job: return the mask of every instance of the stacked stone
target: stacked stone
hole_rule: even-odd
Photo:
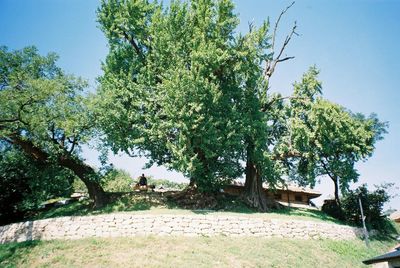
[[[172,235],[195,236],[213,236],[217,235],[232,236],[244,236],[271,237],[301,239],[353,239],[362,235],[361,229],[337,224],[310,221],[275,219],[267,219],[252,217],[222,216],[208,215],[143,215],[123,213],[105,215],[76,217],[63,217],[12,224],[0,227],[0,243],[13,242],[20,242],[29,240],[76,239],[91,237],[126,237],[142,235]]]

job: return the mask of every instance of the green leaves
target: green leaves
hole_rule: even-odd
[[[304,183],[314,185],[318,176],[327,175],[336,183],[337,178],[343,192],[348,189],[349,183],[357,181],[359,175],[355,167],[356,161],[365,160],[373,153],[375,142],[379,140],[386,131],[387,124],[380,122],[373,114],[369,119],[360,114],[354,114],[341,106],[321,98],[321,84],[316,78],[318,71],[312,67],[309,72],[303,76],[302,82],[294,84],[294,94],[290,102],[290,137],[285,141],[299,152],[298,159],[294,159],[296,170],[292,171],[291,176]]]
[[[240,126],[236,122],[241,118],[235,101],[242,95],[241,81],[237,81],[230,62],[236,58],[233,40],[233,30],[238,22],[233,12],[233,4],[229,1],[193,1],[189,3],[173,2],[167,10],[157,3],[150,4],[143,1],[103,1],[99,14],[99,22],[110,43],[110,53],[103,67],[105,75],[100,78],[101,83],[98,98],[102,128],[106,135],[106,142],[115,151],[129,151],[135,149],[149,157],[152,163],[162,164],[179,171],[196,180],[200,187],[207,187],[219,181],[219,178],[228,179],[236,177],[239,173],[240,167],[237,153],[241,141],[239,135]],[[121,33],[121,27],[130,29],[128,38]],[[138,21],[131,20],[140,17]],[[138,4],[137,8],[130,7]]]
[[[94,106],[100,127],[104,133],[104,141],[113,151],[138,152],[147,156],[150,160],[149,165],[157,163],[182,172],[202,187],[211,188],[220,183],[240,176],[243,172],[242,161],[252,162],[257,168],[257,175],[272,185],[286,176],[297,179],[302,183],[314,185],[317,177],[324,174],[341,177],[344,188],[358,176],[353,163],[367,158],[373,151],[374,143],[381,138],[387,126],[374,117],[366,119],[322,98],[322,84],[317,78],[319,71],[313,66],[305,73],[300,82],[294,84],[293,94],[288,97],[269,93],[269,78],[263,65],[272,61],[274,57],[270,42],[269,21],[258,27],[250,25],[248,33],[239,36],[234,32],[239,22],[231,0],[211,0],[173,1],[165,9],[161,3],[135,0],[127,1],[103,1],[98,11],[98,21],[110,44],[110,51],[103,66],[104,74],[100,79],[101,84]]]

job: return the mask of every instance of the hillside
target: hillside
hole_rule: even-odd
[[[101,237],[72,240],[31,241],[19,243],[11,243],[0,245],[0,267],[88,267],[98,266],[105,267],[189,267],[315,267],[319,266],[330,267],[364,267],[361,261],[383,253],[393,246],[396,242],[387,237],[382,240],[375,238],[371,241],[371,249],[367,248],[362,240],[338,235],[335,230],[346,230],[351,233],[352,228],[346,226],[317,210],[297,209],[283,209],[262,213],[249,209],[236,199],[219,199],[214,209],[184,209],[176,205],[162,194],[150,193],[129,193],[116,196],[111,204],[100,210],[93,210],[87,200],[76,201],[63,205],[54,206],[31,214],[27,219],[56,225],[55,234],[61,231],[66,239],[67,231],[78,229],[95,230],[93,234]],[[232,219],[248,225],[258,221],[267,224],[262,227],[283,224],[283,229],[313,228],[319,230],[321,226],[327,230],[328,236],[321,235],[315,236],[298,231],[300,235],[288,236],[272,233],[266,235],[254,233],[239,237],[223,232],[210,236],[200,231],[193,230],[194,237],[177,235],[173,232],[165,235],[146,234],[140,232],[144,225],[136,226],[137,220],[142,218],[146,221],[154,217],[153,232],[158,218],[164,219],[166,225],[171,223],[168,219],[190,219],[211,220]],[[96,225],[96,223],[107,229],[109,225],[116,226],[115,232],[120,233],[119,237],[114,237],[114,232],[103,233]],[[120,232],[119,227],[125,230],[132,230],[132,237]],[[125,217],[130,222],[127,227],[122,226],[126,223]],[[140,230],[133,234],[133,227]],[[115,222],[107,222],[108,218],[112,218]],[[57,219],[41,221],[39,220],[55,218]],[[86,218],[90,221],[85,225]],[[293,223],[298,227],[291,227]],[[335,234],[330,237],[329,232]],[[77,216],[72,218],[64,216]]]
[[[69,241],[38,241],[0,245],[0,266],[5,267],[155,267],[366,267],[360,261],[385,252],[393,245],[393,241],[372,241],[371,249],[367,249],[364,243],[359,240],[344,241],[322,240],[299,240],[254,238],[210,237],[175,237],[144,236],[132,238],[111,238],[103,239],[97,238]]]

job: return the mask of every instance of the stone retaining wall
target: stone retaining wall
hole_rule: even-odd
[[[143,215],[123,213],[105,215],[76,217],[63,217],[12,224],[0,227],[0,243],[16,241],[20,242],[29,240],[76,239],[91,237],[124,237],[142,235],[162,235],[207,236],[221,235],[232,236],[248,236],[294,238],[299,239],[353,239],[361,235],[362,229],[328,223],[310,221],[275,219],[267,219],[252,217],[220,216],[210,215]]]

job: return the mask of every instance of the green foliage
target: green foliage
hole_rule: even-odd
[[[20,50],[10,51],[5,47],[0,47],[0,137],[42,164],[67,168],[84,181],[86,185],[90,184],[89,194],[95,201],[95,205],[101,205],[104,201],[101,188],[97,182],[99,178],[92,168],[84,164],[83,160],[79,158],[81,144],[88,141],[93,132],[93,125],[95,121],[87,106],[87,99],[82,92],[87,83],[81,79],[65,74],[56,64],[57,56],[51,53],[46,56],[40,56],[36,47],[27,47]]]
[[[35,47],[28,47],[21,50],[10,52],[4,47],[0,48],[0,73],[1,77],[0,104],[0,136],[4,137],[12,135],[16,132],[26,139],[33,140],[35,145],[46,147],[48,152],[57,152],[61,149],[53,142],[58,139],[64,141],[65,149],[69,149],[67,145],[72,146],[68,139],[77,143],[82,140],[88,131],[89,118],[86,117],[84,99],[80,94],[86,84],[83,80],[63,73],[60,68],[56,66],[57,57],[54,53],[41,57]],[[78,136],[82,139],[77,140]]]
[[[188,186],[188,184],[186,183],[180,183],[176,182],[166,179],[155,179],[151,177],[149,177],[148,180],[148,184],[151,185],[155,185],[156,187],[157,188],[162,187],[165,189],[178,190],[182,190]]]
[[[133,181],[128,172],[125,171],[120,169],[114,169],[112,168],[105,173],[102,179],[102,183],[105,191],[110,192],[128,192],[132,191],[132,187]]]
[[[28,211],[37,209],[40,204],[44,201],[54,197],[65,196],[70,196],[72,188],[71,184],[75,177],[67,170],[54,166],[44,166],[36,162],[11,146],[6,146],[0,150],[0,188],[2,189],[0,193],[0,224],[21,220],[23,215]]]
[[[151,159],[149,165],[162,164],[172,169],[182,172],[196,182],[201,189],[215,190],[219,184],[238,176],[242,171],[237,153],[240,145],[240,111],[235,102],[241,98],[244,85],[243,81],[244,77],[240,52],[235,49],[238,45],[234,42],[233,31],[239,21],[233,13],[233,4],[229,1],[192,1],[187,3],[173,1],[168,9],[163,9],[161,4],[144,1],[102,1],[98,14],[100,25],[110,43],[110,52],[103,67],[104,73],[100,80],[101,84],[96,105],[100,115],[99,120],[106,135],[106,142],[115,152],[120,150],[130,153],[135,150]]]
[[[81,180],[77,179],[76,178],[73,182],[72,186],[73,192],[82,193],[87,193],[88,191],[85,185]]]
[[[236,34],[235,30],[239,22],[231,0],[212,0],[172,1],[167,8],[160,3],[141,0],[103,0],[98,11],[98,20],[110,46],[110,51],[103,65],[104,74],[100,79],[101,85],[93,105],[100,127],[104,134],[104,141],[114,152],[123,151],[131,155],[144,155],[150,160],[148,165],[159,164],[181,172],[205,191],[216,191],[220,185],[240,176],[246,171],[249,184],[257,181],[256,187],[250,187],[256,196],[260,194],[261,181],[267,181],[272,187],[286,176],[303,184],[314,186],[320,176],[327,175],[336,183],[336,197],[339,188],[343,191],[347,189],[350,183],[358,180],[355,162],[365,160],[373,153],[375,144],[386,131],[387,125],[379,121],[375,115],[368,117],[353,113],[340,106],[322,98],[322,84],[318,79],[318,70],[313,66],[305,73],[300,82],[295,83],[292,96],[286,97],[269,93],[269,78],[273,71],[263,66],[280,62],[272,47],[269,23],[265,21],[259,28],[251,24],[246,34]],[[263,204],[253,197],[254,205]],[[247,164],[246,170],[242,167],[243,161]]]
[[[356,162],[368,159],[374,151],[376,142],[381,139],[387,128],[387,123],[381,123],[373,113],[369,118],[361,114],[355,114],[341,106],[321,98],[322,88],[321,83],[317,79],[318,71],[313,67],[303,77],[301,83],[295,83],[293,96],[288,107],[289,117],[289,124],[286,132],[279,147],[280,155],[289,155],[289,176],[301,184],[314,186],[319,176],[328,175],[343,193],[347,190],[350,183],[357,182],[359,175],[355,167]],[[338,192],[334,192],[337,197]]]
[[[383,207],[385,203],[389,201],[391,197],[387,190],[394,186],[391,184],[386,184],[378,186],[374,191],[367,190],[367,185],[363,184],[363,185],[354,190],[349,190],[344,196],[342,200],[342,204],[344,217],[347,222],[353,224],[360,226],[362,224],[361,219],[361,215],[358,198],[360,198],[362,203],[366,224],[369,229],[376,229],[385,232],[394,232],[393,228],[388,228],[390,227],[388,223],[389,219],[383,213]]]

